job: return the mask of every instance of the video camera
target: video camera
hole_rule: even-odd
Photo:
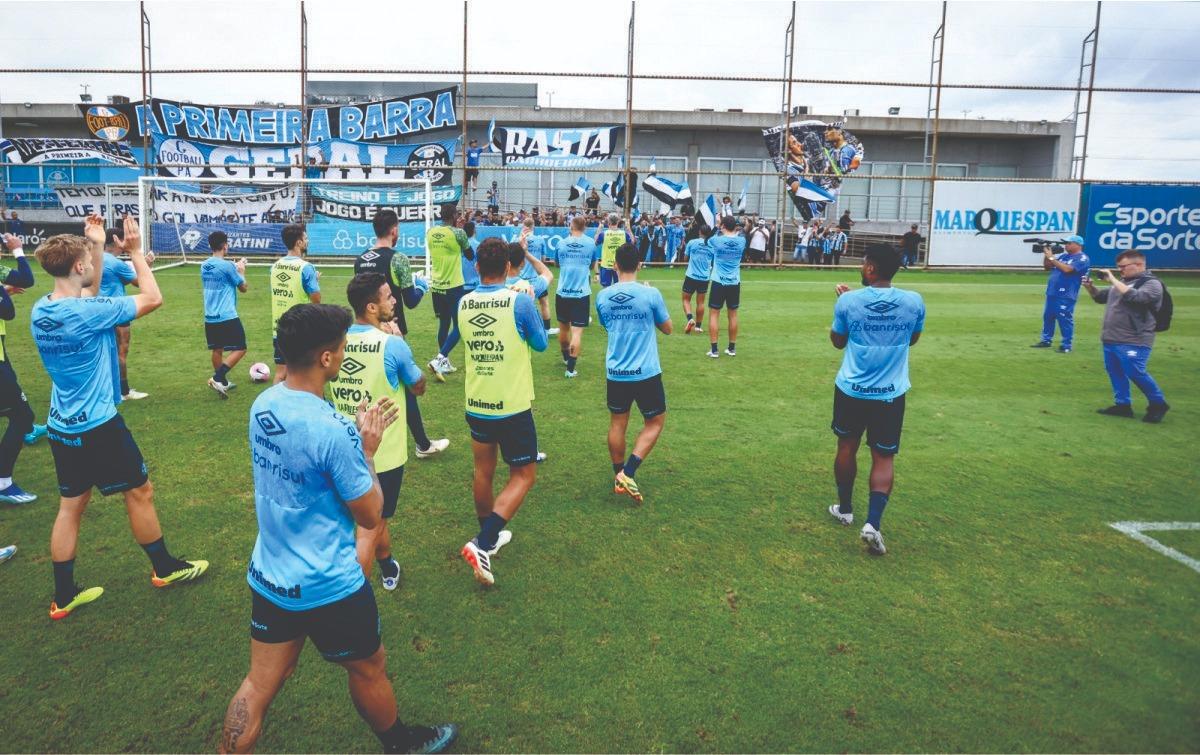
[[[1031,251],[1036,254],[1043,254],[1048,248],[1052,253],[1057,254],[1065,252],[1064,242],[1038,238],[1027,238],[1022,241],[1028,244],[1033,244]]]

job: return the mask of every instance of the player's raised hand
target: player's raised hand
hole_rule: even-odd
[[[136,218],[129,216],[125,216],[123,220],[123,236],[117,240],[120,248],[127,253],[131,254],[136,250],[141,250],[141,242],[140,229]]]
[[[3,238],[5,247],[11,252],[23,247],[23,244],[20,238],[12,234],[4,234]]]
[[[851,289],[849,285],[845,284],[839,284],[835,285],[835,294],[840,297],[842,295],[850,291]]]
[[[239,274],[244,275],[246,269],[247,263],[247,259],[243,257],[238,259],[235,263],[235,266]]]
[[[88,216],[84,222],[84,236],[91,242],[99,245],[103,248],[106,238],[104,220],[100,215],[93,213]]]

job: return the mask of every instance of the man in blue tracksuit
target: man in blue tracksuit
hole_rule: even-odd
[[[1055,255],[1047,248],[1044,253],[1043,268],[1051,272],[1047,284],[1045,305],[1043,315],[1043,329],[1040,341],[1032,345],[1033,348],[1051,348],[1056,321],[1061,334],[1060,353],[1071,353],[1074,329],[1073,314],[1082,280],[1088,275],[1090,261],[1083,251],[1083,237],[1074,234],[1064,240],[1065,252]]]

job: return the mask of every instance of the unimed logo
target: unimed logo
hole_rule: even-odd
[[[901,305],[888,301],[878,301],[865,306],[865,308],[878,314],[883,314],[898,308]]]
[[[481,313],[467,321],[472,325],[480,329],[485,329],[489,328],[497,322],[497,319],[485,313]]]
[[[363,364],[352,358],[344,358],[340,371],[348,376],[352,376],[367,368]]]
[[[255,420],[263,431],[268,436],[276,436],[286,433],[286,429],[277,418],[269,409],[255,414]]]

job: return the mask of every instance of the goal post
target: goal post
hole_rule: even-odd
[[[396,249],[421,264],[427,277],[432,269],[425,247],[425,233],[432,226],[439,205],[458,203],[454,188],[433,185],[429,178],[332,179],[328,178],[244,179],[148,176],[139,178],[136,193],[142,228],[142,250],[179,258],[178,264],[194,263],[209,253],[209,234],[219,231],[227,235],[230,256],[245,257],[252,263],[267,264],[288,251],[282,240],[282,229],[289,224],[304,224],[308,237],[308,257],[314,264],[349,267],[358,255],[374,246],[373,220],[377,213],[388,208],[396,212],[401,223]]]

